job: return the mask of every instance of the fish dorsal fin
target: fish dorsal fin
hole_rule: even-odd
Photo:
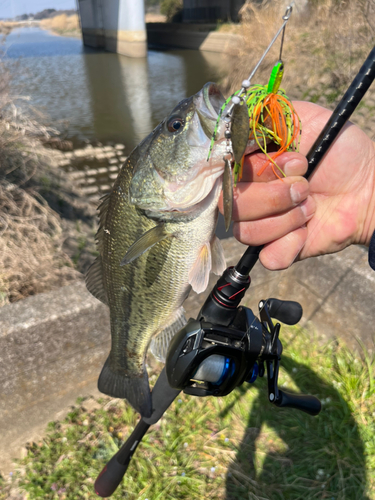
[[[198,294],[204,291],[207,287],[209,279],[209,275],[211,270],[211,247],[210,243],[207,243],[202,246],[197,259],[190,271],[188,278],[193,290]]]
[[[137,240],[132,244],[126,253],[120,264],[121,266],[130,263],[148,250],[156,244],[161,241],[168,237],[172,236],[172,234],[166,231],[164,223],[161,223],[146,232]]]
[[[88,270],[86,274],[85,279],[86,286],[90,293],[99,300],[108,306],[108,300],[106,292],[104,288],[102,274],[102,263],[101,256],[98,256]]]
[[[104,242],[103,233],[109,202],[110,196],[110,194],[106,194],[101,198],[101,202],[98,207],[99,217],[99,224],[98,229],[96,235],[97,245],[99,253],[102,254],[103,240]]]
[[[212,268],[212,272],[217,275],[221,275],[226,268],[226,262],[223,248],[221,242],[218,237],[214,235],[211,241],[211,248]]]
[[[186,325],[187,321],[185,317],[183,307],[180,307],[170,318],[167,324],[162,331],[153,338],[151,342],[150,347],[151,352],[158,361],[165,362],[168,349],[170,341],[178,331]]]

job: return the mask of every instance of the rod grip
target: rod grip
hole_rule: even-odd
[[[96,494],[101,497],[106,498],[112,495],[122,480],[125,473],[131,460],[131,455],[129,458],[124,464],[120,464],[117,459],[117,454],[115,454],[103,469],[97,478],[94,486]]]

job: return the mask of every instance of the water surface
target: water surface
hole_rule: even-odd
[[[55,36],[36,27],[15,29],[6,39],[5,49],[7,58],[19,61],[13,88],[18,93],[30,96],[32,104],[46,113],[54,124],[76,143],[84,141],[119,142],[126,143],[127,153],[157,125],[180,100],[195,93],[208,81],[216,81],[220,75],[221,58],[219,54],[188,50],[148,51],[146,59],[135,59],[85,47],[80,39]]]

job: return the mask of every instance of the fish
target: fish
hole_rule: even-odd
[[[86,274],[86,286],[95,297],[110,307],[111,350],[99,376],[98,390],[113,397],[126,399],[142,417],[150,417],[153,411],[151,395],[145,361],[148,349],[152,343],[152,352],[160,359],[164,359],[171,338],[187,323],[182,305],[192,289],[199,294],[208,286],[210,272],[220,275],[226,268],[223,248],[215,233],[218,215],[218,205],[224,168],[223,156],[225,152],[224,125],[219,125],[214,151],[208,162],[207,155],[219,112],[225,100],[216,83],[207,83],[198,93],[180,102],[172,111],[132,152],[122,167],[110,193],[103,198],[99,206],[99,226],[96,237],[99,255]]]

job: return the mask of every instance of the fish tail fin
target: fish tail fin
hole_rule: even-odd
[[[113,370],[110,364],[110,360],[108,357],[103,367],[98,380],[98,387],[99,391],[110,396],[127,400],[135,410],[141,414],[141,416],[147,418],[151,416],[152,412],[152,402],[151,393],[148,381],[148,377],[146,369],[140,377],[128,377],[123,373]]]

